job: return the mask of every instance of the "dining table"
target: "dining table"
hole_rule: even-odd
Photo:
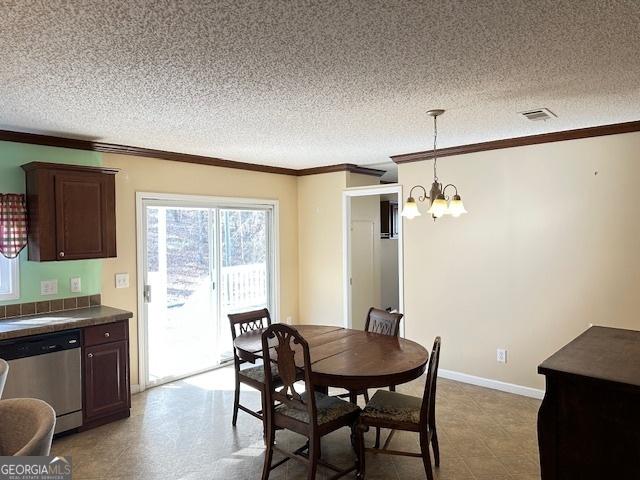
[[[418,343],[407,339],[335,326],[311,325],[295,325],[294,328],[302,335],[309,345],[313,386],[318,391],[327,393],[329,387],[339,387],[355,393],[368,389],[399,385],[418,378],[424,373],[429,357],[428,351]],[[265,329],[256,329],[244,333],[236,337],[234,344],[239,357],[244,360],[254,363],[263,358],[262,334]]]

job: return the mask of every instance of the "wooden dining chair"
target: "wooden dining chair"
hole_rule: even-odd
[[[357,447],[360,457],[360,468],[358,474],[359,479],[365,479],[365,460],[366,452],[377,454],[399,455],[422,458],[425,471],[428,480],[434,480],[430,452],[432,446],[436,468],[440,463],[440,458],[435,415],[436,388],[441,342],[441,338],[436,337],[429,362],[423,398],[419,398],[390,391],[378,390],[367,405],[360,416],[357,431]],[[388,449],[391,440],[396,430],[410,431],[419,433],[421,453],[407,452]],[[369,427],[387,428],[391,431],[382,448],[365,448],[364,441],[364,432],[368,431]]]
[[[236,427],[238,411],[241,410],[263,421],[265,381],[264,376],[264,367],[260,365],[247,368],[241,366],[249,362],[240,359],[236,350],[234,347],[235,388],[235,392],[232,425]],[[266,328],[271,326],[271,317],[267,308],[258,310],[233,314],[228,315],[231,329],[232,339],[235,340],[237,336],[254,330]],[[261,394],[262,409],[258,411],[254,411],[240,403],[240,384],[242,383],[258,390]],[[278,382],[277,369],[274,368],[275,382]]]
[[[395,313],[372,307],[368,311],[365,323],[365,331],[368,332],[397,337],[399,334],[400,322],[403,317],[402,313]],[[367,404],[369,401],[369,397],[367,389],[362,391],[351,391],[346,394],[341,394],[337,396],[340,398],[349,398],[351,402],[356,403],[358,395],[363,395]],[[395,386],[389,386],[390,391],[395,391]]]
[[[262,333],[263,354],[266,384],[265,395],[266,448],[262,479],[268,480],[271,471],[291,459],[298,460],[307,465],[307,480],[315,479],[317,469],[319,465],[334,471],[333,479],[341,478],[357,469],[357,454],[355,464],[347,469],[342,469],[321,460],[321,438],[326,435],[342,427],[350,427],[352,431],[352,442],[355,446],[355,428],[360,410],[358,406],[349,402],[315,391],[313,381],[308,343],[295,328],[281,324],[274,324]],[[275,445],[275,429],[288,429],[309,439],[306,445],[293,452],[286,451]],[[272,372],[276,366],[283,384],[280,389],[272,380]],[[286,457],[273,465],[273,451],[281,453]],[[296,381],[304,382],[305,391],[301,395],[296,389]]]
[[[371,307],[368,311],[365,326],[365,331],[385,335],[397,337],[399,335],[400,323],[404,314],[392,312]]]

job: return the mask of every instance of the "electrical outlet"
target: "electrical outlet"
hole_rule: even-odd
[[[497,356],[496,358],[498,363],[501,363],[506,364],[507,362],[507,350],[498,348],[497,351]]]
[[[58,281],[59,280],[55,279],[53,280],[49,280],[41,281],[41,295],[54,295],[58,293]]]
[[[115,275],[115,287],[119,289],[122,288],[128,288],[129,286],[129,274],[127,273],[118,273],[116,274]]]
[[[289,316],[287,317],[286,318],[286,324],[291,325],[292,323],[292,318],[293,317]]]
[[[79,293],[82,291],[81,282],[81,278],[79,277],[74,277],[70,279],[70,289],[72,293]]]

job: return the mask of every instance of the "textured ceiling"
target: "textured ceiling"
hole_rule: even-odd
[[[44,1],[0,1],[0,128],[58,135],[297,168],[346,162],[364,164],[384,162],[391,155],[429,149],[432,127],[424,112],[433,106],[448,109],[440,124],[441,147],[640,119],[640,2],[636,0],[595,0],[391,1],[387,0],[247,1]],[[517,116],[517,112],[537,107],[549,107],[559,118],[544,122],[531,122]]]

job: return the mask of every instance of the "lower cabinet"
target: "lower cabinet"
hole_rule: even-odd
[[[84,377],[84,428],[88,428],[120,418],[129,417],[130,405],[129,351],[128,339],[122,339],[122,332],[126,332],[126,323],[121,325],[115,324],[102,325],[85,329],[85,338],[83,365]],[[92,345],[96,338],[103,339],[98,345]]]

